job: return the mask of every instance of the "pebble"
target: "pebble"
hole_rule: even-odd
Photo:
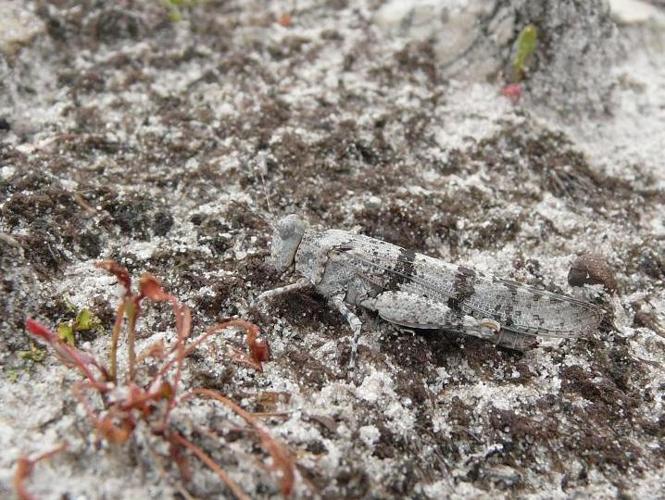
[[[594,285],[601,284],[610,292],[615,292],[617,289],[617,283],[613,271],[603,256],[592,253],[587,253],[580,256],[573,262],[568,275],[568,283],[572,286],[582,286],[586,284]]]

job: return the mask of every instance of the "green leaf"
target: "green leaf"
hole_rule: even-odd
[[[170,21],[175,23],[178,22],[182,20],[182,15],[180,9],[177,8],[177,7],[173,7],[169,9],[168,16]]]
[[[17,382],[19,378],[19,374],[18,370],[12,369],[6,371],[6,379],[11,383],[15,383]]]
[[[33,362],[38,363],[43,361],[46,355],[46,350],[40,349],[34,344],[31,344],[31,351],[22,351],[18,352],[18,355],[21,359],[26,360]]]
[[[68,323],[60,323],[57,328],[57,333],[59,338],[64,342],[72,346],[76,345],[75,344],[74,328]]]
[[[535,25],[530,24],[523,28],[519,35],[517,40],[515,57],[513,63],[514,77],[517,82],[524,79],[527,65],[537,46],[538,31]]]
[[[78,314],[75,321],[75,330],[79,331],[86,331],[91,329],[95,326],[96,322],[96,318],[92,314],[88,308],[81,310]]]

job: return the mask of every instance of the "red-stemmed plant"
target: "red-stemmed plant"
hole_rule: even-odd
[[[115,262],[107,260],[96,263],[98,267],[114,275],[125,290],[117,309],[111,338],[109,367],[107,368],[91,355],[64,342],[50,329],[33,319],[26,319],[26,330],[33,339],[50,347],[65,365],[78,369],[85,378],[73,385],[73,393],[82,405],[100,437],[114,444],[124,443],[130,438],[138,422],[145,422],[152,433],[161,437],[169,443],[171,456],[178,466],[184,479],[189,475],[185,457],[187,450],[198,458],[220,478],[237,498],[248,498],[242,489],[208,453],[180,433],[171,423],[170,415],[175,407],[191,398],[207,398],[217,401],[245,420],[265,450],[272,458],[272,468],[280,472],[279,484],[282,495],[287,496],[292,492],[295,479],[295,462],[287,449],[271,436],[267,428],[250,413],[219,392],[204,387],[180,391],[182,369],[186,358],[209,337],[226,329],[235,328],[245,331],[249,354],[232,348],[233,359],[262,371],[262,362],[269,360],[269,348],[256,325],[241,319],[228,319],[209,328],[196,339],[189,341],[191,330],[191,310],[164,290],[158,280],[148,272],[141,276],[137,292],[132,292],[132,281],[127,269]],[[159,341],[138,357],[135,350],[137,324],[144,300],[170,303],[175,317],[176,339],[170,347]],[[15,490],[21,499],[31,498],[25,487],[25,481],[38,461],[51,456],[58,449],[33,458],[20,457],[15,476]],[[137,366],[146,358],[160,359],[164,363],[145,384],[137,383]],[[119,377],[117,355],[122,329],[126,325],[128,351],[127,372],[123,378]],[[88,396],[92,391],[101,397],[103,408],[99,411]]]

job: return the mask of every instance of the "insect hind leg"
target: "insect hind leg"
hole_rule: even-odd
[[[495,343],[495,345],[518,351],[525,351],[537,346],[538,343],[536,338],[525,334],[507,330],[502,328],[498,333]]]

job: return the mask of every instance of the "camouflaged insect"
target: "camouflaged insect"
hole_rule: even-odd
[[[483,274],[466,267],[454,265],[377,239],[340,230],[317,231],[308,228],[306,223],[295,215],[288,215],[275,224],[271,253],[274,265],[282,272],[295,264],[295,271],[304,276],[298,282],[260,294],[259,301],[312,285],[344,315],[353,332],[351,364],[355,362],[361,322],[346,304],[361,306],[378,313],[381,318],[401,327],[453,331],[475,336],[512,349],[525,350],[537,345],[535,337],[575,338],[587,335],[598,327],[604,312],[593,304],[567,296],[549,292],[525,285]]]

